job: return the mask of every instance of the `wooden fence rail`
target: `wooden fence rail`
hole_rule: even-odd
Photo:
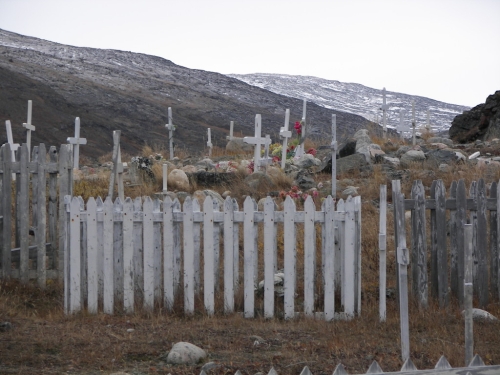
[[[275,211],[275,204],[271,198],[266,199],[263,211],[258,211],[255,201],[247,197],[241,212],[235,200],[227,197],[221,211],[218,202],[206,197],[202,212],[198,201],[187,197],[182,208],[178,200],[166,197],[164,201],[138,198],[112,201],[90,198],[85,206],[81,198],[67,196],[66,201],[67,212],[65,252],[67,261],[65,277],[65,312],[70,313],[80,311],[86,305],[89,312],[96,313],[100,305],[105,313],[113,314],[116,302],[120,301],[125,312],[131,312],[140,298],[145,309],[152,310],[158,301],[170,311],[181,298],[185,314],[193,314],[197,303],[202,300],[205,313],[211,315],[215,313],[215,296],[223,282],[223,313],[235,312],[235,300],[241,278],[243,282],[243,313],[248,319],[256,315],[256,292],[259,282],[263,278],[263,313],[264,317],[273,317],[276,311],[275,280],[280,273],[284,280],[283,313],[285,318],[294,318],[301,304],[305,315],[319,315],[329,320],[339,317],[335,303],[335,291],[341,290],[339,297],[344,310],[340,316],[350,317],[361,311],[361,205],[359,197],[339,201],[336,211],[332,197],[325,198],[321,211],[317,211],[311,196],[304,202],[304,211],[297,211],[293,200],[289,197],[284,201],[284,211]],[[303,232],[303,270],[297,270],[297,237],[299,225]],[[278,225],[283,228],[283,245],[278,246]],[[324,305],[323,311],[319,312],[314,309],[318,303]],[[323,300],[318,302],[318,289],[323,293]],[[304,280],[299,288],[297,279]],[[298,290],[303,290],[303,295],[297,296]]]
[[[428,306],[428,285],[430,284],[431,295],[438,299],[440,306],[446,306],[449,301],[449,293],[458,299],[461,306],[464,301],[464,225],[468,222],[473,226],[473,277],[474,293],[478,299],[480,307],[485,307],[489,301],[490,295],[499,299],[500,284],[499,231],[500,222],[497,213],[500,208],[500,191],[496,182],[491,183],[489,198],[487,195],[485,181],[481,179],[471,184],[468,199],[464,180],[452,183],[448,197],[442,180],[434,181],[430,189],[430,199],[426,198],[424,186],[420,180],[414,181],[410,199],[404,199],[399,182],[394,180],[392,185],[393,197],[393,207],[395,214],[400,208],[397,203],[402,202],[404,210],[411,210],[411,260],[412,292],[418,299],[421,306]],[[428,280],[427,222],[426,211],[430,211],[430,280]],[[401,226],[395,226],[395,237],[404,236],[404,216]]]
[[[29,156],[28,147],[25,143],[17,150],[15,160],[13,160],[9,143],[0,146],[0,278],[18,278],[25,284],[31,279],[37,279],[38,286],[45,288],[46,278],[62,280],[63,270],[63,239],[59,234],[64,221],[64,204],[58,205],[58,198],[72,193],[72,155],[70,146],[62,144],[59,154],[53,145],[47,152],[44,144],[34,147],[31,162]]]

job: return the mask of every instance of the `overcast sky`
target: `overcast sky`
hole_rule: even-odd
[[[487,96],[500,89],[500,0],[231,0],[0,0],[0,28],[26,35],[75,46],[116,49],[161,56],[185,67],[223,73],[277,73],[314,76],[338,81],[359,83],[371,87],[423,96],[455,104],[474,106],[483,102]]]

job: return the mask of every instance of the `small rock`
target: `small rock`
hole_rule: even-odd
[[[206,352],[202,349],[190,343],[186,342],[179,342],[174,345],[170,351],[167,356],[167,364],[196,364],[198,363],[207,356]]]
[[[11,323],[6,321],[7,322],[1,322],[0,325],[0,332],[3,332],[8,331],[12,329],[12,325]]]
[[[474,321],[498,321],[498,318],[486,311],[481,309],[476,308],[472,308],[472,316]],[[463,310],[461,315],[465,316],[465,310]]]
[[[126,332],[131,333],[135,331],[135,329],[131,328],[130,328],[126,330],[128,331]]]
[[[217,364],[214,362],[208,362],[204,364],[201,369],[203,371],[208,372],[213,369],[217,367]]]

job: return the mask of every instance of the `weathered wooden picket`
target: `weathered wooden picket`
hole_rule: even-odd
[[[1,145],[0,154],[0,269],[2,278],[18,278],[25,284],[31,279],[37,279],[38,286],[45,288],[46,278],[63,280],[63,238],[58,235],[63,232],[58,230],[64,223],[64,204],[58,205],[58,198],[72,193],[72,170],[73,166],[71,146],[62,144],[59,154],[54,146],[49,148],[48,155],[44,144],[34,147],[31,162],[27,144],[23,144],[15,153],[17,159],[13,160],[10,144]]]
[[[266,199],[263,211],[258,211],[255,201],[247,196],[242,212],[234,199],[227,197],[220,212],[218,202],[209,197],[204,201],[202,212],[198,201],[187,197],[182,207],[177,199],[173,201],[167,196],[164,201],[138,198],[112,201],[90,198],[85,206],[81,198],[66,196],[67,209],[65,253],[68,261],[65,277],[65,311],[70,314],[79,311],[86,305],[89,312],[96,313],[100,305],[105,313],[112,314],[118,300],[126,313],[134,311],[135,303],[141,300],[145,309],[152,310],[158,301],[170,312],[177,301],[182,300],[185,314],[193,314],[201,298],[205,312],[210,315],[215,313],[215,297],[223,282],[223,313],[235,313],[235,297],[238,293],[242,268],[244,316],[251,319],[257,313],[256,292],[260,277],[264,278],[263,313],[264,317],[274,317],[277,305],[275,299],[275,275],[278,271],[279,259],[283,259],[284,287],[283,313],[285,318],[295,318],[300,303],[306,316],[318,315],[327,320],[359,314],[361,309],[361,203],[359,197],[338,201],[336,210],[331,196],[324,200],[321,211],[317,211],[311,196],[304,202],[304,212],[297,211],[294,201],[289,197],[284,201],[284,211],[275,211],[275,203],[270,197]],[[303,229],[304,269],[297,272],[297,236],[299,225]],[[344,311],[336,314],[335,293],[340,287]],[[283,246],[278,255],[278,224],[283,227]],[[317,304],[325,306],[322,312],[314,311]],[[323,293],[323,301],[318,301],[317,292]],[[297,298],[296,292],[303,289],[303,295]],[[298,273],[303,282],[298,289]],[[316,250],[317,242],[321,242],[321,249]]]
[[[500,284],[499,249],[500,244],[498,212],[500,208],[500,191],[496,182],[491,183],[489,199],[487,195],[484,180],[472,183],[467,198],[464,180],[452,182],[448,198],[442,180],[434,181],[430,189],[430,199],[426,198],[424,186],[420,180],[414,181],[411,193],[411,199],[404,199],[399,182],[393,180],[393,208],[395,213],[401,209],[411,211],[411,259],[412,291],[422,307],[428,305],[427,239],[426,232],[426,210],[430,210],[430,284],[432,296],[438,298],[440,306],[446,306],[449,301],[449,290],[462,306],[464,301],[464,224],[471,223],[473,228],[473,277],[474,293],[478,298],[480,307],[484,307],[488,304],[490,295],[499,299]],[[395,226],[396,242],[398,237],[405,236],[404,214],[402,222]],[[448,279],[451,284],[448,288]],[[404,207],[398,207],[402,203]]]

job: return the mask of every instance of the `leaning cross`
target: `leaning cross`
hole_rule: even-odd
[[[227,138],[230,142],[233,138],[233,135],[234,121],[230,121],[230,135],[225,137]]]
[[[389,108],[389,107],[386,103],[386,91],[385,86],[382,91],[383,95],[383,103],[380,109],[383,111],[383,123],[384,139],[388,138],[387,137],[387,129],[386,116],[386,112]]]
[[[169,143],[170,159],[171,161],[174,157],[174,150],[173,133],[176,129],[176,125],[173,125],[172,116],[172,111],[171,107],[168,107],[168,122],[165,126],[169,132]]]
[[[81,138],[80,135],[80,118],[76,116],[75,123],[75,136],[73,137],[69,137],[67,138],[67,142],[73,145],[74,151],[74,169],[78,170],[79,168],[79,145],[83,145],[88,143],[86,138]]]
[[[32,100],[28,100],[28,106],[27,123],[23,123],[23,127],[27,128],[26,129],[27,138],[28,154],[28,160],[30,159],[31,147],[31,131],[35,131],[35,127],[32,123]]]
[[[209,149],[209,157],[213,156],[212,155],[212,151],[213,145],[211,141],[211,130],[212,129],[208,128],[208,138],[207,145]]]
[[[10,120],[6,120],[6,126],[7,138],[9,145],[10,143],[11,155],[12,161],[15,161],[15,154],[16,150],[21,146],[17,143],[14,143],[13,138]]]
[[[289,126],[290,110],[286,108],[285,116],[285,120],[284,127],[280,127],[280,132],[279,134],[282,139],[283,137],[282,151],[281,168],[284,169],[285,167],[288,143],[288,138],[291,138],[292,135],[290,129],[289,131]]]
[[[255,137],[244,137],[243,140],[246,143],[255,145],[254,152],[254,171],[258,171],[260,167],[260,162],[261,146],[267,143],[271,143],[271,138],[265,138],[261,136],[261,115],[257,114],[255,118]]]

